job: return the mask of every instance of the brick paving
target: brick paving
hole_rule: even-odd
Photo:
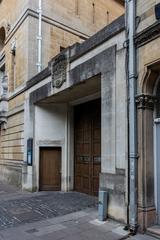
[[[38,195],[38,193],[34,195],[30,195],[24,198],[8,200],[6,201],[0,201],[0,229],[4,229],[10,227],[17,226],[20,224],[28,223],[38,221],[45,219],[61,216],[74,212],[90,207],[95,207],[96,205],[97,199],[93,197],[81,193],[73,192],[64,193],[62,192],[48,192]]]
[[[120,240],[124,239],[133,240],[154,240],[156,239],[146,235],[137,235],[133,237],[128,237],[129,233],[123,230],[124,226],[119,223],[109,220],[105,222],[98,222],[97,202],[96,198],[84,194],[73,192],[66,193],[60,192],[47,192],[29,193],[20,191],[18,188],[5,184],[0,183],[0,240],[73,240]]]
[[[16,227],[0,230],[0,240],[52,240],[110,240],[120,240],[125,236],[117,232],[113,232],[120,227],[122,228],[121,224],[110,221],[104,223],[100,223],[96,220],[97,216],[97,211],[88,208],[82,211],[72,213],[62,216],[51,218],[36,222],[23,224]]]

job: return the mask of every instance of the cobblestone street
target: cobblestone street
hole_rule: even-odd
[[[124,239],[137,240],[155,240],[155,239],[146,235],[138,235],[133,238],[128,238],[129,232],[123,230],[124,225],[110,220],[103,222],[98,221],[97,202],[97,198],[92,197],[87,195],[75,192],[70,192],[66,193],[60,192],[38,192],[36,193],[22,192],[18,189],[16,187],[0,183],[0,240],[73,240],[120,240]]]
[[[95,207],[97,202],[96,198],[83,194],[75,192],[70,192],[66,193],[60,192],[42,192],[29,194],[25,193],[21,193],[14,189],[18,192],[15,194],[12,189],[10,193],[10,198],[12,195],[12,199],[10,199],[8,193],[3,190],[1,190],[0,194],[3,195],[0,199],[0,229],[4,229],[9,227],[18,226],[18,225],[33,222],[51,218],[64,215],[84,209],[90,207]]]

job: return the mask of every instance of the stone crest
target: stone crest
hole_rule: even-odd
[[[52,83],[53,87],[60,88],[66,80],[66,74],[67,60],[65,55],[61,55],[52,63],[51,67],[52,77]]]

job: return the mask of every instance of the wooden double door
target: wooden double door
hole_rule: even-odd
[[[81,192],[86,193],[92,195],[98,195],[99,185],[99,174],[101,170],[101,101],[102,100],[99,99],[83,104],[76,106],[74,112],[74,131],[75,135],[74,137],[75,151],[74,155],[75,157],[74,164],[75,168],[74,181],[74,186],[75,190]]]
[[[40,166],[39,173],[39,190],[42,191],[60,191],[61,189],[61,148],[59,147],[42,147],[44,148],[40,148],[40,163],[39,168]]]

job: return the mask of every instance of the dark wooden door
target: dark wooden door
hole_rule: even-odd
[[[98,195],[99,185],[99,174],[101,170],[101,103],[100,99],[98,99],[75,107],[75,116],[74,120],[75,126],[75,180],[75,190],[81,192],[86,193],[92,195]]]
[[[43,147],[45,148],[40,148],[40,166],[39,187],[41,191],[57,191],[61,190],[61,148],[55,147],[57,148],[47,148]]]

